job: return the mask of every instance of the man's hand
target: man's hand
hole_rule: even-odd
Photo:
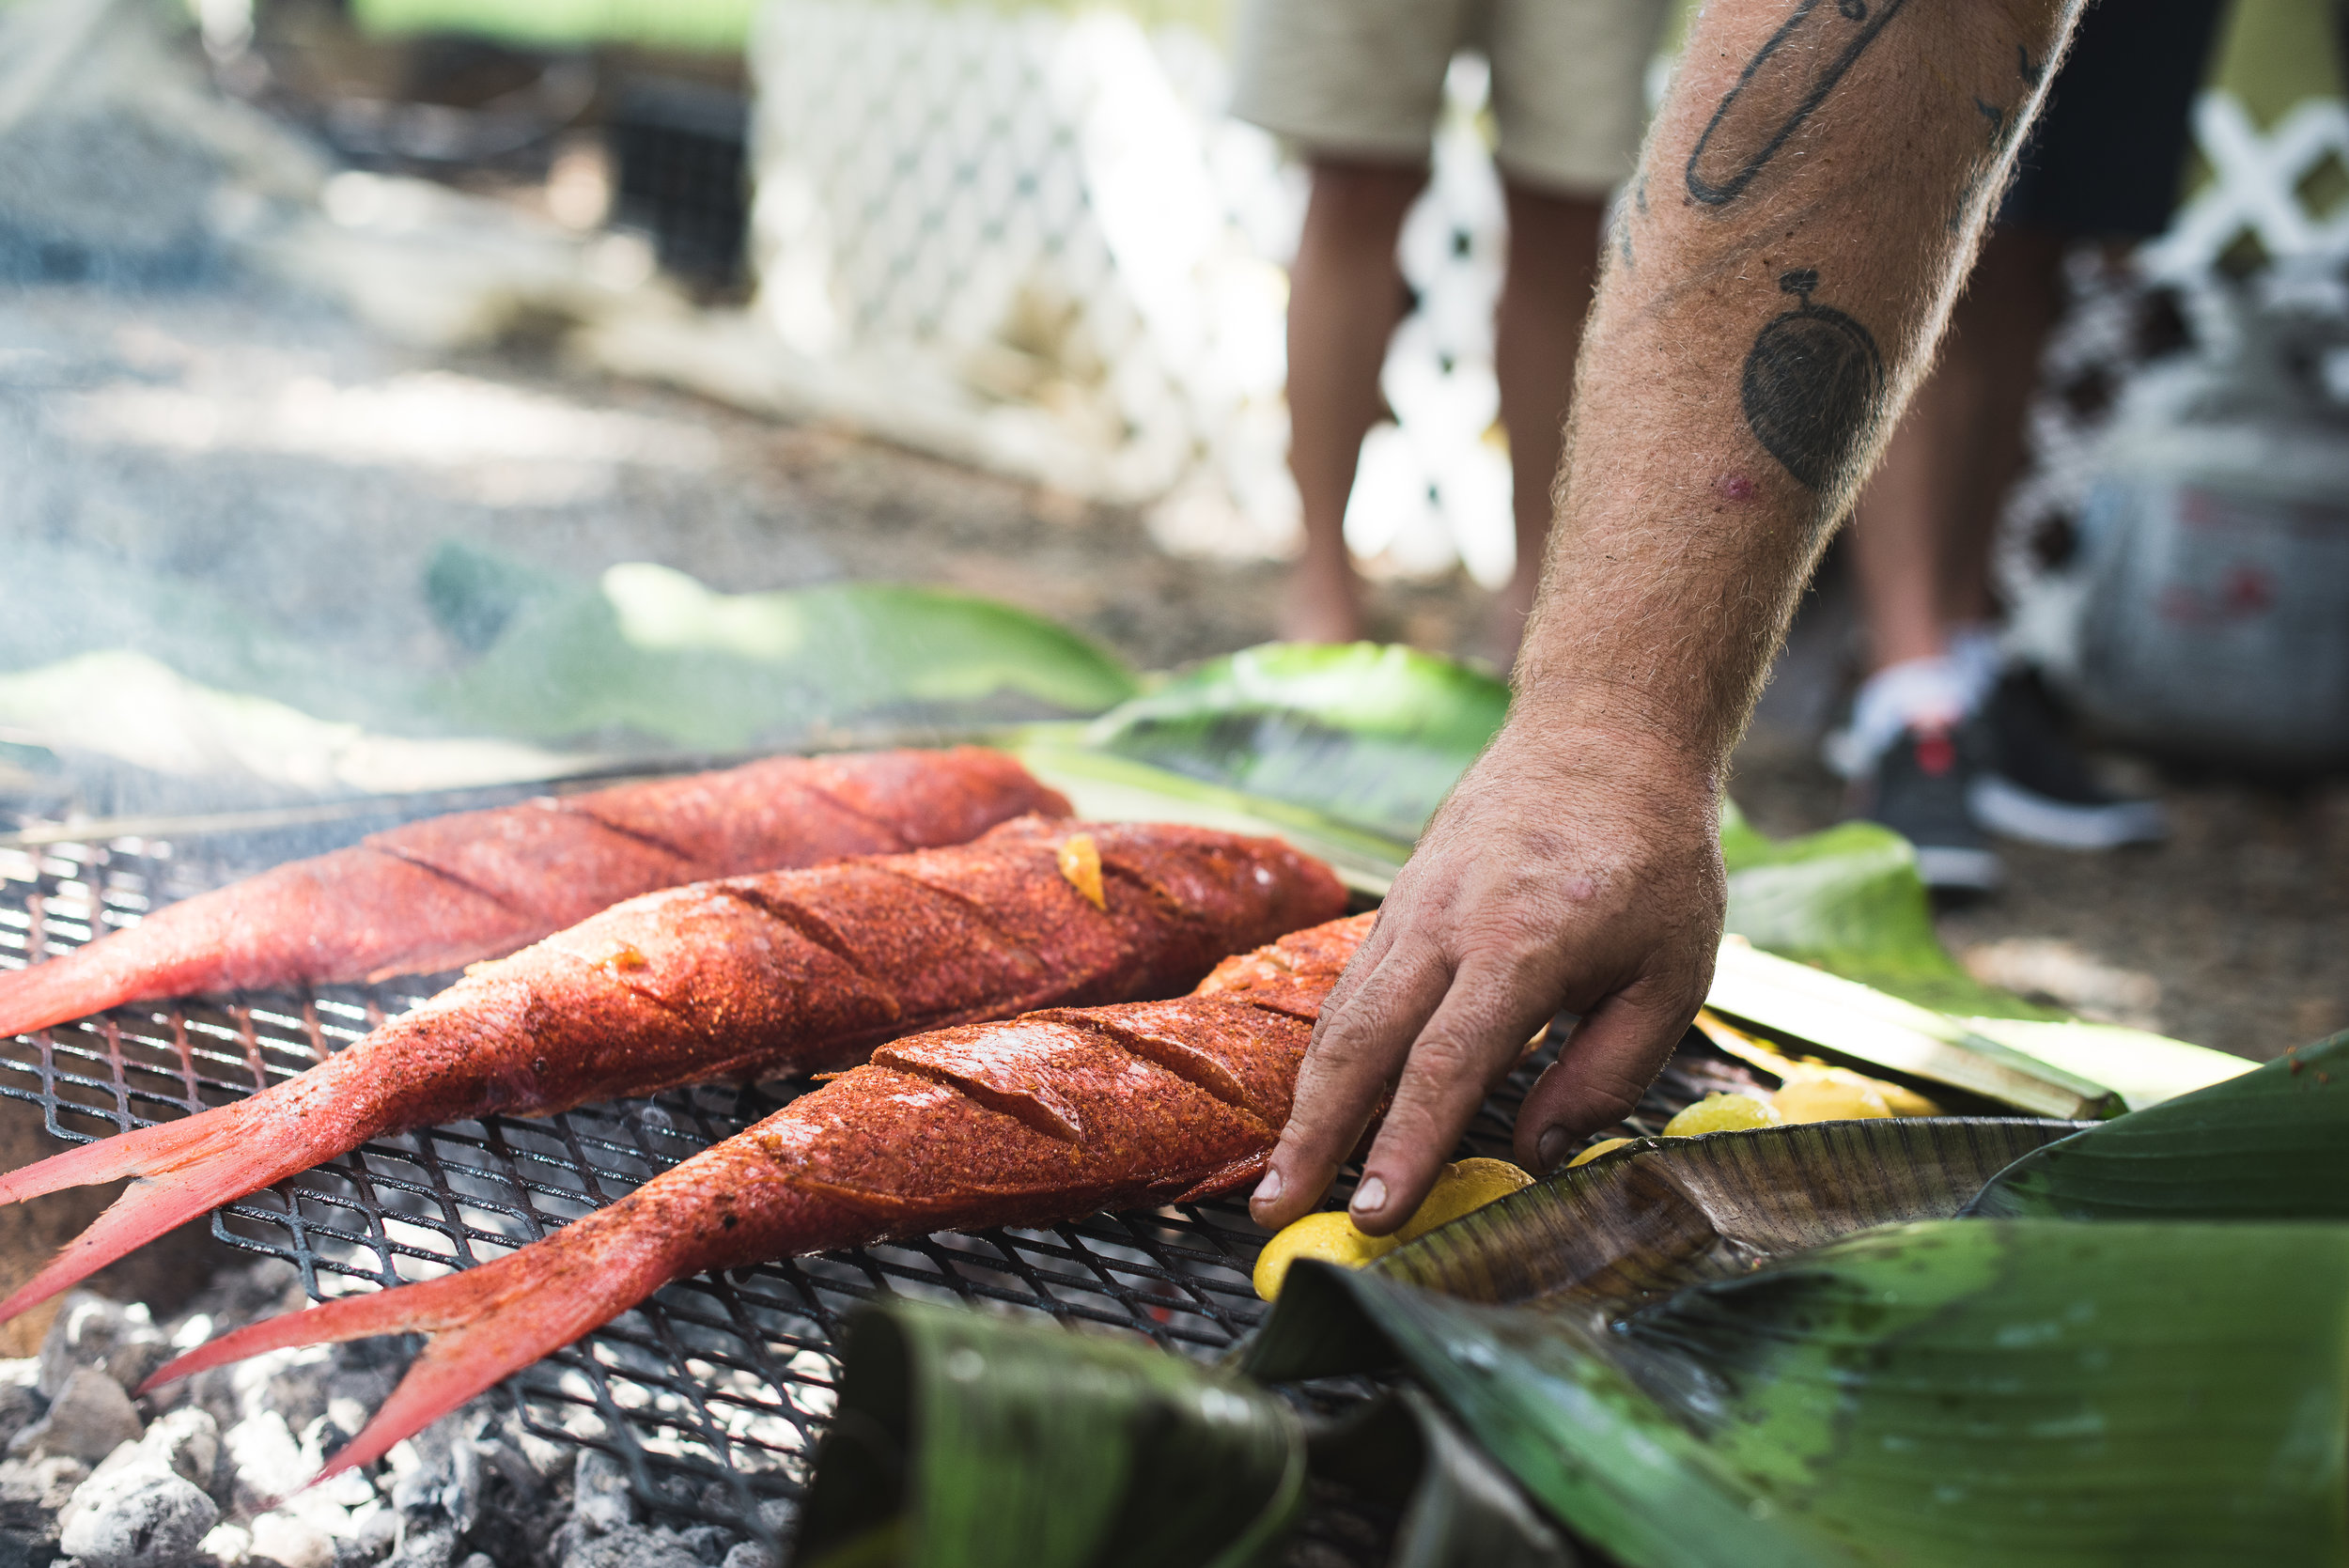
[[[1520,1162],[1548,1168],[1573,1136],[1627,1113],[1707,990],[1724,904],[1716,820],[1720,780],[1800,587],[1924,367],[2021,137],[2040,104],[2082,0],[1715,0],[1700,10],[1618,220],[1584,342],[1545,578],[1517,666],[1512,719],[1444,807],[1396,883],[1381,921],[1322,1011],[1286,1129],[1252,1207],[1263,1224],[1291,1221],[1316,1203],[1391,1083],[1395,1091],[1352,1205],[1363,1230],[1391,1233],[1413,1211],[1476,1105],[1556,1007],[1583,1015],[1562,1057],[1527,1097],[1516,1134]]]
[[[1395,1090],[1352,1203],[1355,1223],[1374,1235],[1394,1231],[1417,1207],[1483,1098],[1561,1007],[1582,1015],[1570,1041],[1526,1098],[1515,1133],[1517,1162],[1536,1171],[1557,1165],[1576,1136],[1620,1120],[1631,1110],[1703,1001],[1710,982],[1723,908],[1718,782],[1707,761],[1675,755],[1652,742],[1554,728],[1520,712],[1455,790],[1395,885],[1373,934],[1324,1007],[1300,1074],[1295,1110],[1251,1206],[1259,1223],[1278,1228],[1313,1208],[1392,1084]]]

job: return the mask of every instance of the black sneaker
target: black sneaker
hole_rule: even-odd
[[[1929,888],[1944,891],[1990,892],[2003,883],[2002,866],[1968,808],[1968,788],[1979,775],[1954,737],[1946,731],[1910,729],[1878,758],[1859,787],[1859,815],[1898,831],[1915,846],[1919,875]]]
[[[2157,801],[2119,798],[2096,783],[2074,742],[2062,712],[2035,671],[2024,670],[2004,675],[1986,702],[1978,721],[1985,766],[1968,785],[1968,803],[1974,820],[1983,829],[2005,837],[2061,848],[2095,850],[2159,841],[2167,835],[2166,815]]]

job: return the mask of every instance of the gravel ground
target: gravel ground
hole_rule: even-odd
[[[435,668],[457,657],[425,614],[418,574],[436,542],[455,536],[582,576],[621,560],[658,560],[736,592],[858,577],[941,583],[1002,598],[1087,630],[1143,668],[1163,668],[1266,639],[1273,629],[1279,567],[1173,559],[1152,546],[1136,518],[819,428],[781,427],[681,395],[579,374],[544,351],[476,356],[439,365],[374,339],[331,309],[260,285],[231,283],[142,296],[57,285],[0,296],[0,450],[15,472],[0,492],[0,552],[20,540],[91,551],[220,588],[292,635],[329,639],[403,664]],[[2349,1024],[2349,790],[2339,784],[2286,788],[2155,778],[2177,827],[2167,846],[2105,857],[2011,848],[2007,893],[1943,914],[1945,938],[1988,978],[2262,1058]],[[1829,593],[1815,602],[1737,768],[1736,793],[1766,830],[1797,832],[1836,819],[1840,789],[1810,758],[1840,678],[1841,603]],[[1373,613],[1380,635],[1448,651],[1468,645],[1484,597],[1456,575],[1434,583],[1377,585]]]

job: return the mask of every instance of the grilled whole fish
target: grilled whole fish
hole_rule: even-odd
[[[165,1365],[148,1387],[272,1349],[415,1330],[432,1337],[389,1400],[324,1473],[364,1464],[501,1379],[614,1317],[672,1281],[713,1269],[954,1228],[1046,1224],[1109,1208],[1204,1199],[1252,1180],[1262,1169],[1283,1126],[1318,1007],[1376,918],[1365,914],[1300,932],[1221,966],[1186,999],[1058,1010],[902,1039],[759,1124],[659,1175],[628,1196],[505,1258],[441,1279],[343,1299],[241,1328]]]
[[[1276,841],[1177,826],[1071,824],[1023,817],[964,846],[690,885],[633,898],[507,958],[474,966],[459,983],[321,1063],[247,1099],[62,1153],[0,1179],[0,1203],[130,1175],[143,1178],[0,1308],[0,1320],[28,1308],[180,1222],[386,1134],[499,1112],[534,1116],[697,1080],[754,1079],[847,1065],[899,1035],[1066,1004],[1180,994],[1227,954],[1338,914],[1346,893],[1329,869]],[[1061,866],[1065,848],[1098,864],[1098,906]]]
[[[62,956],[0,974],[0,1036],[33,1031],[132,1001],[231,989],[381,980],[397,974],[435,972],[511,952],[622,900],[653,890],[718,877],[966,842],[997,824],[1031,812],[1065,816],[1067,803],[1006,756],[978,748],[766,759],[745,767],[421,820],[163,908],[135,924]]]

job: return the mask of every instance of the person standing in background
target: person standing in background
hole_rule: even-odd
[[[1899,831],[1918,847],[1920,875],[1939,890],[1982,892],[1999,885],[2002,870],[1984,832],[2061,847],[2102,850],[2161,837],[2166,825],[2155,802],[2117,798],[2097,784],[2035,672],[2002,666],[1989,569],[1998,515],[2022,464],[2024,420],[2047,335],[2061,311],[2061,256],[2075,241],[2142,241],[2169,226],[2188,146],[2189,116],[2220,9],[2219,0],[2132,0],[2088,10],[1952,319],[1937,359],[1859,498],[1850,544],[1872,672],[1856,695],[1850,725],[1829,739],[1828,765],[1853,782],[1860,814]],[[2008,111],[1983,102],[1984,120]]]
[[[1298,147],[1311,165],[1311,195],[1291,278],[1287,348],[1292,469],[1300,496],[1306,547],[1289,580],[1281,633],[1293,641],[1350,642],[1363,634],[1360,587],[1342,531],[1362,442],[1383,411],[1379,378],[1390,336],[1408,306],[1395,250],[1402,223],[1424,184],[1446,72],[1455,52],[1478,48],[1491,60],[1492,101],[1509,232],[1504,287],[1497,309],[1495,365],[1512,462],[1517,566],[1495,604],[1484,645],[1504,673],[1513,660],[1540,578],[1583,322],[1595,280],[1607,197],[1636,165],[1644,117],[1644,81],[1672,0],[1252,0],[1240,14],[1234,113]]]

